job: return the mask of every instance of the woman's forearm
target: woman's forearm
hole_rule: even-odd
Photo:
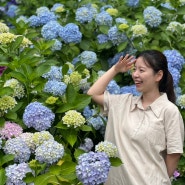
[[[88,91],[87,94],[90,95],[102,95],[104,92],[108,84],[114,77],[118,72],[115,70],[115,66],[114,66],[111,68],[98,79],[91,87]]]
[[[180,158],[180,154],[178,153],[174,153],[176,154],[167,154],[165,162],[166,162],[167,171],[170,178],[171,177],[172,177],[175,170],[176,170],[178,163],[178,162]]]

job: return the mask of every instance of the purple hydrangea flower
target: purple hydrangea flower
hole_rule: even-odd
[[[110,94],[120,94],[120,88],[118,84],[117,84],[115,80],[111,80],[107,86],[106,89]]]
[[[58,80],[49,80],[46,84],[45,83],[44,92],[53,94],[55,96],[60,96],[64,95],[66,90],[67,86],[65,83],[57,81]]]
[[[80,144],[79,149],[81,149],[85,151],[86,152],[92,151],[90,150],[92,149],[94,145],[92,139],[88,138],[85,138],[84,141],[84,143]]]
[[[62,67],[55,66],[51,66],[51,67],[50,71],[42,75],[42,77],[48,79],[48,80],[52,80],[61,81],[62,77],[63,77],[62,72]]]
[[[50,21],[48,22],[42,27],[41,31],[41,35],[47,40],[49,40],[57,38],[58,36],[59,31],[62,26],[56,21]]]
[[[109,39],[113,44],[114,45],[118,45],[126,41],[127,39],[126,35],[124,33],[120,32],[116,26],[111,27],[108,31],[108,35]]]
[[[21,164],[16,164],[10,165],[5,168],[7,180],[7,185],[26,185],[26,184],[23,180],[24,177],[26,177],[26,174],[32,172],[32,171],[28,164],[26,163],[19,163]]]
[[[15,123],[6,121],[4,126],[1,130],[0,128],[0,134],[3,139],[11,139],[9,138],[20,136],[18,135],[22,134],[23,130],[22,127]]]
[[[179,51],[175,50],[166,50],[162,53],[166,56],[168,62],[168,66],[174,67],[175,68],[180,71],[181,71],[183,64],[184,66],[185,61],[184,57],[181,55]]]
[[[7,67],[3,66],[0,66],[0,77],[2,75],[4,71]]]
[[[113,19],[110,14],[105,11],[104,11],[100,12],[100,13],[96,15],[95,20],[97,24],[97,25],[102,26],[100,25],[112,26]]]
[[[146,23],[147,24],[151,27],[157,27],[161,24],[162,20],[161,15],[162,17],[162,15],[161,11],[156,8],[153,6],[148,6],[148,7],[144,9],[143,13],[144,17],[144,19]]]
[[[80,43],[82,38],[82,34],[79,29],[79,28],[76,24],[72,23],[68,23],[65,27],[61,27],[59,31],[59,35],[63,40],[66,43]]]
[[[55,115],[50,109],[38,102],[32,102],[26,107],[24,112],[23,115],[23,121],[25,125],[29,128],[32,127],[37,130],[40,131],[46,130],[47,129],[51,127],[51,123],[54,121]]]
[[[21,138],[17,137],[18,138],[9,139],[7,140],[3,149],[6,155],[7,154],[13,154],[14,156],[14,161],[17,162],[21,163],[24,162],[28,161],[30,157],[31,153],[31,152],[28,146],[27,145]]]
[[[64,149],[63,145],[53,140],[47,140],[49,141],[44,141],[43,144],[42,144],[36,148],[35,152],[35,156],[36,160],[37,160],[42,163],[52,164],[56,162],[61,158],[63,157],[64,153]]]
[[[85,153],[79,156],[78,160],[78,164],[76,167],[76,174],[78,179],[85,185],[98,185],[105,182],[108,176],[108,172],[109,172],[111,165],[108,156],[103,152],[98,152],[96,153],[92,152],[88,152],[90,153]]]

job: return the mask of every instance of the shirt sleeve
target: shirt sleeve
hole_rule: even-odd
[[[180,112],[176,106],[169,106],[166,112],[165,119],[165,129],[166,133],[167,149],[167,154],[178,153],[183,153],[184,135],[184,123],[181,115]]]

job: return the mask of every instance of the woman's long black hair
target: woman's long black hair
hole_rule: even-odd
[[[163,72],[163,76],[159,83],[159,91],[161,92],[165,92],[167,95],[169,100],[174,103],[176,102],[175,92],[174,91],[173,78],[171,74],[168,69],[168,66],[167,59],[163,53],[157,50],[146,50],[138,54],[136,58],[141,57],[143,58],[146,63],[147,61],[147,63],[154,71],[156,73],[160,70],[164,71]]]

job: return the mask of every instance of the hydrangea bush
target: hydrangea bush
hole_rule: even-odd
[[[102,184],[106,181],[108,172],[111,166],[117,166],[124,162],[117,158],[117,148],[111,143],[104,141],[104,135],[107,118],[102,115],[99,108],[86,93],[90,86],[94,82],[107,70],[117,62],[120,56],[128,53],[134,55],[145,49],[158,49],[167,57],[169,70],[172,75],[177,99],[176,103],[185,120],[185,57],[184,49],[185,45],[185,2],[181,0],[150,0],[146,1],[136,0],[67,0],[36,1],[10,0],[0,0],[0,125],[0,184],[4,185],[13,184],[26,185],[66,184],[64,185],[79,184],[95,185]],[[119,74],[108,84],[107,89],[111,94],[131,93],[137,96],[139,95],[132,81],[131,72]],[[185,154],[184,152],[172,180],[173,185],[182,185],[185,181]]]

